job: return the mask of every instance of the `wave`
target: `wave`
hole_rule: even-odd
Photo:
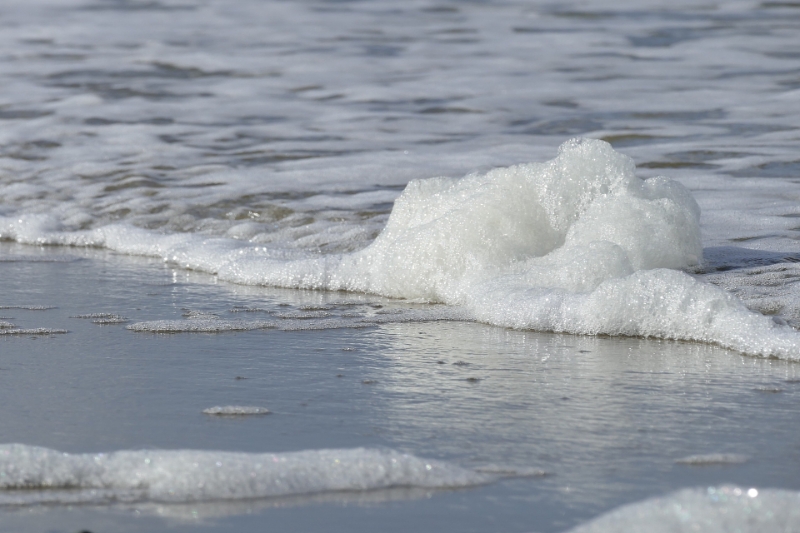
[[[348,254],[315,255],[295,249],[257,246],[239,241],[188,234],[159,235],[126,225],[111,225],[87,231],[62,232],[55,220],[42,214],[0,219],[0,236],[28,243],[102,246],[126,253],[161,257],[181,266],[217,274],[220,279],[239,283],[310,289],[355,291],[459,307],[464,318],[506,327],[568,333],[643,336],[713,343],[752,355],[800,360],[800,334],[782,322],[750,311],[735,296],[686,273],[702,263],[700,211],[690,192],[677,182],[662,177],[638,179],[633,161],[599,140],[574,139],[563,144],[556,158],[548,162],[523,164],[464,177],[412,180],[397,200],[385,228],[368,247]],[[232,323],[225,326],[235,330],[244,324]]]

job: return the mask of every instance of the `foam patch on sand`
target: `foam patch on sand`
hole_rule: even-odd
[[[50,449],[19,444],[0,445],[0,505],[28,505],[40,503],[97,503],[148,501],[178,503],[220,500],[237,500],[291,496],[340,491],[366,491],[399,487],[414,487],[436,489],[468,487],[493,481],[494,477],[443,462],[423,459],[391,450],[356,449],[329,449],[269,454],[184,450],[164,451],[152,450],[89,454],[69,454]]]
[[[800,527],[800,492],[781,490],[761,490],[728,486],[703,489],[686,489],[671,494],[618,508],[586,524],[573,529],[568,533],[610,533],[629,532],[668,533],[756,533],[797,531]]]
[[[132,331],[158,333],[179,333],[184,332],[207,333],[213,333],[231,331],[248,331],[260,329],[266,329],[275,327],[275,321],[252,320],[227,320],[212,318],[201,318],[199,319],[177,320],[163,320],[139,322],[130,325],[126,328]]]
[[[702,454],[686,456],[675,461],[677,464],[681,464],[695,466],[722,465],[732,465],[745,463],[750,459],[747,455],[731,453],[712,453],[710,454]]]
[[[231,282],[296,288],[362,292],[458,307],[463,318],[506,327],[581,334],[629,335],[708,342],[754,355],[800,360],[800,334],[780,320],[751,311],[733,295],[686,273],[703,263],[698,206],[689,191],[679,183],[662,177],[638,179],[632,160],[602,141],[574,139],[563,144],[555,160],[518,165],[460,178],[435,178],[411,181],[396,202],[383,232],[367,247],[354,253],[321,255],[192,234],[161,235],[124,225],[111,225],[81,232],[60,231],[57,222],[43,214],[0,220],[0,235],[23,242],[103,246],[127,253],[157,256],[186,268],[208,271]],[[220,331],[257,328],[252,322],[221,322],[191,325],[193,331]],[[150,331],[186,331],[184,324],[147,325]]]

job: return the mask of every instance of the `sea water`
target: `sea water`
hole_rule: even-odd
[[[132,257],[103,250],[3,244],[4,319],[21,332],[2,336],[0,452],[2,531],[117,531],[260,531],[266,522],[276,529],[314,531],[565,531],[614,508],[646,498],[670,498],[675,491],[735,486],[745,491],[799,490],[796,426],[800,376],[794,362],[748,356],[709,344],[656,339],[559,334],[502,328],[460,320],[441,320],[445,307],[356,293],[286,289],[230,284],[208,274],[176,268],[158,259]],[[266,322],[250,330],[211,329],[215,323]],[[698,497],[694,508],[702,519],[714,516],[706,496]],[[136,326],[144,324],[172,324],[173,332],[155,333]],[[630,513],[645,522],[655,508],[649,504]]]
[[[798,6],[781,2],[532,3],[528,2],[237,2],[43,1],[0,7],[0,238],[20,245],[4,245],[0,331],[7,360],[52,370],[10,395],[2,447],[3,500],[18,520],[61,520],[61,505],[81,503],[128,510],[224,501],[218,516],[277,516],[270,497],[473,488],[436,499],[462,498],[471,513],[444,506],[437,514],[452,530],[563,530],[620,504],[698,484],[714,485],[668,497],[712,521],[720,493],[732,512],[787,508],[796,484],[782,476],[795,459],[788,434],[766,466],[757,459],[756,417],[767,434],[791,422],[793,364],[800,356],[797,230]],[[193,431],[212,423],[261,428],[282,416],[256,399],[206,395],[198,375],[145,412],[127,411],[128,429],[78,422],[82,411],[114,413],[125,402],[102,396],[101,409],[83,404],[59,378],[68,367],[87,394],[128,364],[149,350],[169,353],[118,390],[134,404],[163,383],[164,367],[187,367],[188,345],[227,364],[281,338],[267,353],[281,360],[276,391],[288,396],[319,385],[294,377],[296,352],[343,339],[361,339],[366,354],[349,362],[408,377],[400,389],[385,386],[396,378],[364,376],[355,388],[330,393],[326,401],[350,405],[364,394],[405,421],[393,436],[338,438],[330,425],[300,417],[284,442],[242,438],[169,437],[160,413],[192,397]],[[575,415],[538,394],[537,371],[501,370],[517,356],[536,367],[554,357],[562,380],[587,363],[582,379],[613,382],[617,372],[600,364],[623,353],[640,374],[627,375],[634,406],[657,390],[663,438],[683,441],[614,463],[615,474],[589,468],[581,455],[607,439],[615,456],[638,425],[612,425],[587,444],[585,432],[615,413],[615,398],[549,437],[531,419],[553,428]],[[631,376],[654,375],[653,360],[682,373],[741,379],[730,401],[747,417],[718,412],[719,431],[684,441],[676,436],[711,422],[678,414],[708,407],[698,396],[678,407],[667,398],[684,390],[680,382]],[[456,401],[462,391],[428,382],[415,356],[469,353],[473,336],[490,339],[479,352],[499,375],[457,375],[478,361],[436,359],[471,394],[472,408],[432,419],[411,407],[438,386],[435,403]],[[376,520],[385,526],[392,508],[431,512],[414,496],[377,498]],[[406,339],[434,338],[426,348],[407,346],[386,360],[385,335]],[[26,397],[40,409],[68,405],[72,416],[37,419],[19,402]],[[656,522],[664,506],[656,501],[618,513]],[[408,437],[422,426],[454,444],[431,445]],[[489,501],[525,501],[526,495],[541,503],[534,514]],[[369,426],[386,415],[355,413],[350,423]],[[517,427],[505,434],[486,420],[511,419]],[[46,354],[35,363],[19,359],[32,345]],[[561,391],[567,403],[585,387],[582,381]],[[339,364],[323,358],[307,365],[326,372]],[[267,456],[290,466],[263,471]],[[255,498],[263,504],[238,509],[231,503]],[[348,498],[299,505],[346,505]],[[107,354],[108,342],[121,347],[122,358]],[[514,405],[515,389],[534,395]],[[283,518],[296,526],[306,510]],[[68,363],[51,361],[52,353],[68,354]],[[108,279],[99,293],[90,279]]]

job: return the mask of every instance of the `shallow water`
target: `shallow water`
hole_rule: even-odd
[[[463,174],[500,165],[548,159],[566,138],[578,135],[603,138],[633,157],[645,175],[667,174],[682,179],[699,194],[710,246],[732,237],[755,239],[755,246],[792,247],[795,234],[776,217],[794,213],[792,189],[779,178],[796,178],[798,28],[795,5],[776,2],[645,2],[584,5],[580,2],[552,4],[506,1],[462,3],[428,1],[402,2],[215,2],[72,1],[52,3],[43,0],[2,9],[0,73],[7,81],[0,107],[4,214],[50,213],[65,230],[93,227],[118,220],[165,231],[190,231],[303,248],[350,250],[364,245],[382,228],[394,199],[410,178]],[[725,227],[733,215],[737,228]]]
[[[5,291],[3,315],[20,328],[64,328],[67,334],[2,337],[0,441],[42,446],[76,454],[142,449],[200,449],[263,453],[325,448],[384,447],[465,467],[549,474],[501,479],[488,485],[455,491],[401,490],[206,504],[134,504],[4,508],[1,530],[58,530],[151,531],[191,529],[202,523],[205,531],[260,531],[265,520],[278,529],[316,531],[378,530],[387,531],[562,531],[621,504],[685,487],[726,483],[800,490],[794,473],[800,464],[796,430],[800,372],[794,363],[748,357],[704,344],[625,338],[588,337],[522,332],[463,322],[411,322],[307,331],[262,330],[241,332],[153,334],[127,330],[125,324],[99,325],[77,315],[116,314],[130,320],[182,319],[188,311],[232,315],[231,310],[260,305],[263,314],[325,308],[334,313],[360,306],[403,308],[402,302],[349,294],[246,287],[216,282],[210,276],[172,269],[161,262],[98,251],[2,245],[3,257],[19,259],[0,263]],[[273,413],[262,417],[210,417],[201,411],[216,405],[248,405],[268,407]],[[676,463],[690,455],[742,454],[747,460],[704,466]]]
[[[617,506],[686,487],[732,484],[797,490],[796,363],[746,357],[709,344],[625,337],[574,336],[523,331],[532,328],[704,339],[752,353],[795,357],[800,316],[797,180],[800,14],[795,2],[733,1],[558,2],[414,0],[410,1],[38,0],[0,7],[0,378],[3,403],[0,444],[15,442],[78,454],[142,449],[202,449],[252,453],[382,446],[464,468],[551,473],[543,477],[504,477],[484,486],[454,491],[410,488],[214,504],[135,504],[4,508],[0,530],[159,530],[207,525],[212,530],[259,530],[267,519],[278,528],[308,530],[563,531]],[[475,173],[473,181],[510,172],[497,167],[552,160],[563,141],[575,136],[605,140],[636,163],[639,178],[665,176],[686,186],[702,210],[699,226],[703,261],[660,265],[685,271],[652,274],[652,265],[633,271],[668,281],[655,296],[669,299],[680,285],[703,311],[732,295],[753,312],[760,334],[736,345],[742,322],[727,325],[728,337],[703,334],[709,316],[669,307],[635,311],[636,289],[601,302],[590,318],[623,320],[604,329],[570,314],[564,327],[551,326],[553,313],[523,313],[531,285],[505,292],[467,291],[470,301],[438,296],[431,299],[459,305],[432,305],[354,293],[277,289],[224,283],[223,278],[262,284],[278,264],[303,287],[339,259],[350,260],[375,242],[408,180]],[[268,407],[268,417],[218,417],[201,413],[212,406]],[[474,210],[486,242],[500,241],[505,227]],[[605,256],[586,246],[580,263],[591,275]],[[665,318],[678,328],[647,329],[648,317]],[[475,323],[475,319],[520,328],[516,331]],[[613,231],[634,227],[621,220],[606,226]],[[157,258],[123,257],[108,249]],[[291,261],[311,258],[311,270]],[[692,243],[694,225],[681,234]]]
[[[796,156],[798,83],[794,60],[800,47],[795,5],[777,2],[665,2],[552,5],[510,1],[458,3],[423,0],[412,2],[216,2],[71,1],[54,3],[43,0],[1,11],[0,74],[8,81],[0,107],[0,238],[22,242],[105,246],[130,253],[153,254],[216,274],[220,250],[206,250],[187,240],[194,254],[176,253],[175,242],[146,248],[163,233],[226,239],[223,250],[263,248],[270,257],[288,259],[359,250],[371,242],[385,225],[393,203],[410,179],[461,175],[516,163],[550,160],[561,143],[574,135],[604,139],[636,161],[641,178],[664,174],[687,185],[703,210],[701,226],[707,264],[696,273],[740,297],[751,309],[800,325],[800,296],[797,292]],[[146,235],[108,229],[111,223],[152,230]]]

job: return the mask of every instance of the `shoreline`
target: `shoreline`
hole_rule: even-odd
[[[258,315],[275,320],[325,320],[329,318],[278,318],[298,313],[375,313],[390,320],[402,302],[355,294],[289,290],[228,284],[201,273],[174,269],[160,261],[88,249],[71,254],[78,259],[65,261],[63,250],[0,244],[3,256],[18,255],[21,261],[1,261],[4,293],[0,305],[29,306],[0,312],[18,326],[68,329],[65,335],[0,338],[0,398],[7,407],[0,418],[0,443],[20,442],[78,454],[138,449],[201,449],[264,453],[326,448],[385,447],[470,468],[493,463],[501,467],[545,470],[546,477],[504,479],[486,486],[455,491],[390,491],[385,499],[376,493],[299,498],[286,507],[278,501],[214,503],[203,519],[196,505],[152,505],[0,509],[5,530],[73,526],[122,532],[133,515],[140,531],[178,531],[202,524],[210,530],[258,531],[266,518],[287,529],[331,532],[330,516],[336,516],[336,532],[367,526],[389,531],[445,531],[488,530],[561,532],[618,506],[686,487],[726,483],[800,490],[792,473],[799,458],[790,450],[800,420],[794,406],[800,397],[800,364],[749,357],[709,345],[666,340],[581,336],[509,330],[471,322],[387,322],[364,329],[264,330],[238,332],[157,334],[128,331],[125,325],[145,320],[188,320],[185,314],[197,313],[220,316]],[[201,412],[216,405],[255,405],[273,411],[268,417],[211,417]],[[706,466],[679,464],[678,459],[705,454],[748,456],[745,462]],[[129,321],[94,325],[92,314],[114,314]]]

